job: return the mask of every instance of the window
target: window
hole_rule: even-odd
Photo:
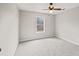
[[[36,22],[37,26],[36,25],[37,28],[37,32],[45,32],[45,20],[43,16],[36,16],[36,20],[37,24]]]

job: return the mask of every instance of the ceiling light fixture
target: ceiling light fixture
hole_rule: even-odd
[[[53,10],[49,10],[49,13],[53,13]]]
[[[53,3],[49,3],[48,9],[42,9],[45,10],[49,10],[49,13],[51,13],[55,10],[56,11],[60,11],[66,9],[64,8],[55,8]]]

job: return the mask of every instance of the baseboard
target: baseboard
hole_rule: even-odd
[[[58,37],[56,38],[61,39],[68,42],[76,45],[79,46],[79,43],[78,43],[74,41],[68,40],[63,39],[65,38]]]
[[[40,38],[32,39],[26,40],[26,38],[22,40],[19,41],[19,43],[21,43],[30,41],[39,40],[47,38],[54,38],[56,36],[52,36],[50,37],[46,37]]]

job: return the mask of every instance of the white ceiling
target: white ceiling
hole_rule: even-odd
[[[48,10],[44,10],[42,9],[47,9],[49,4],[47,3],[18,3],[17,5],[20,10],[32,11],[36,12],[45,13],[49,13]],[[79,3],[54,3],[54,6],[57,7],[61,8],[65,8],[65,10],[68,10],[79,6]],[[62,11],[53,11],[52,15],[53,14],[57,14],[61,12],[64,12]]]

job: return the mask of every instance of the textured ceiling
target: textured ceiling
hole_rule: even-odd
[[[48,10],[44,10],[42,9],[47,9],[49,4],[47,3],[18,3],[17,5],[20,10],[32,11],[36,12],[45,13],[49,13],[49,11]],[[57,7],[61,8],[65,8],[65,10],[68,10],[79,6],[79,3],[54,3],[54,6]],[[57,14],[62,12],[64,11],[53,11],[52,15],[53,14]]]

